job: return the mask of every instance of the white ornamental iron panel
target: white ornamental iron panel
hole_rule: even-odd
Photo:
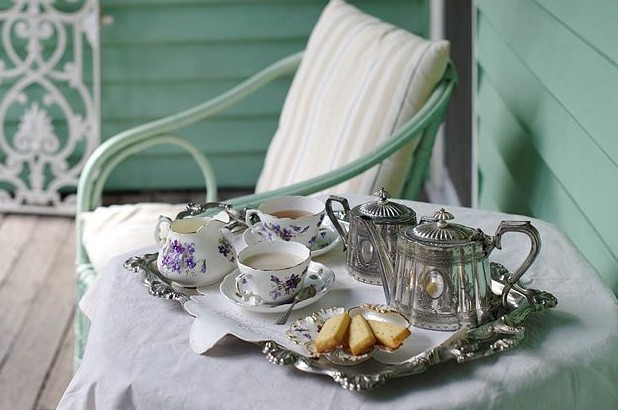
[[[2,41],[0,51],[0,211],[70,215],[75,213],[75,192],[84,162],[100,142],[99,0],[0,0],[0,33]]]

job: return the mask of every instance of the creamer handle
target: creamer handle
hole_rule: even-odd
[[[172,221],[169,217],[161,215],[159,218],[155,227],[154,235],[156,243],[160,250],[164,245],[168,235],[171,228]]]

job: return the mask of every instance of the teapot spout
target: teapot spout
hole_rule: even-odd
[[[391,305],[391,296],[393,292],[393,288],[395,283],[395,271],[390,259],[388,252],[387,245],[384,239],[378,231],[370,217],[363,215],[359,218],[368,230],[371,242],[374,249],[380,262],[382,284],[385,297],[386,305]]]

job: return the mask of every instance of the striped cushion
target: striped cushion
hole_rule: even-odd
[[[309,39],[303,60],[294,79],[283,108],[278,129],[270,145],[256,191],[261,192],[302,181],[351,162],[387,138],[422,106],[443,74],[448,60],[449,43],[445,41],[430,42],[364,13],[341,0],[331,0],[324,10]],[[355,178],[330,189],[330,193],[358,192],[371,193],[383,185],[395,196],[401,191],[415,142],[390,159]]]

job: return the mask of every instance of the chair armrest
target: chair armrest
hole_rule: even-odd
[[[152,146],[164,144],[176,145],[188,152],[194,159],[201,171],[205,181],[206,202],[217,200],[217,185],[215,173],[205,154],[187,140],[179,136],[167,134],[153,136],[148,139],[135,142],[130,145],[126,145],[125,149],[109,159],[105,167],[101,168],[101,172],[95,181],[92,182],[93,188],[93,192],[100,194],[103,190],[105,183],[113,169],[125,159],[134,154],[144,150]]]
[[[97,180],[103,175],[107,175],[111,172],[108,168],[116,166],[119,161],[115,161],[114,158],[133,146],[157,135],[163,135],[180,129],[204,119],[224,110],[254,93],[269,83],[280,77],[294,72],[300,63],[303,53],[299,52],[277,62],[228,91],[216,97],[190,109],[181,112],[128,130],[111,137],[100,145],[87,160],[81,175],[78,187],[77,202],[77,214],[94,209],[99,204],[101,192],[94,191],[103,187],[102,182],[94,186],[90,181]]]

